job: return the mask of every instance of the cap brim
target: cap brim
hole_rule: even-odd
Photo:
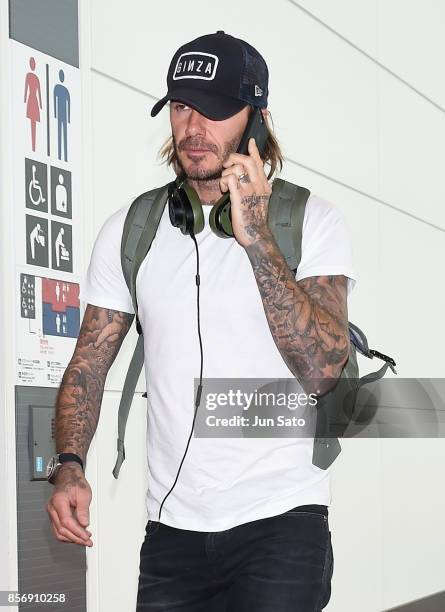
[[[151,111],[151,117],[156,116],[167,102],[173,100],[181,102],[190,106],[206,117],[213,120],[223,120],[228,118],[241,111],[247,105],[244,101],[197,89],[190,90],[186,89],[181,89],[176,92],[171,91],[154,105]]]

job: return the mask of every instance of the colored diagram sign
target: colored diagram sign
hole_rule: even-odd
[[[50,335],[77,338],[80,324],[79,284],[71,283],[42,277],[43,332],[46,335]]]
[[[71,358],[80,329],[80,315],[79,284],[75,282],[36,276],[22,270],[18,277],[17,294],[18,298],[17,309],[18,322],[17,327],[17,341],[16,384],[23,384],[43,386],[58,386],[68,363]]]

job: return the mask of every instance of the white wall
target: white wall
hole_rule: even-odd
[[[81,2],[81,58],[84,68],[91,66],[91,72],[84,78],[86,133],[91,145],[85,151],[86,209],[92,211],[85,228],[88,258],[95,235],[106,218],[140,192],[163,183],[171,176],[155,157],[169,131],[167,111],[153,120],[149,114],[153,102],[165,93],[165,77],[171,57],[179,45],[199,35],[221,29],[249,41],[262,52],[270,68],[270,110],[287,159],[281,175],[327,198],[344,211],[352,235],[357,284],[349,302],[349,318],[365,329],[371,346],[395,357],[400,377],[443,377],[444,307],[443,273],[445,217],[443,171],[445,148],[444,22],[445,6],[440,0],[356,0],[304,1],[227,0],[221,8],[205,0],[156,4],[135,0],[130,5],[117,0],[95,0],[92,4]],[[330,512],[335,564],[330,612],[373,612],[445,589],[441,553],[445,545],[445,493],[442,486],[445,451],[443,440],[344,440],[333,473],[333,503]],[[136,337],[132,330],[108,377],[98,433],[89,458],[88,475],[94,491],[92,524],[95,546],[88,554],[89,612],[134,609],[140,548],[145,524],[145,416],[143,400],[135,401],[129,423],[127,457],[117,482],[112,478],[119,393]],[[364,373],[381,365],[361,362]]]

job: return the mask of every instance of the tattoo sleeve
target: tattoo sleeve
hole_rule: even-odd
[[[306,381],[303,387],[320,395],[328,391],[334,386],[349,355],[349,340],[346,289],[347,278],[341,275],[329,276],[315,276],[296,281],[270,231],[268,235],[248,246],[246,250],[252,265],[263,303],[264,309],[273,338],[286,364],[299,381]]]
[[[80,456],[85,463],[87,452],[97,426],[107,373],[117,354],[134,318],[133,314],[102,308],[88,304],[85,312],[76,346],[72,357],[65,371],[57,394],[55,424],[57,452],[73,452]]]

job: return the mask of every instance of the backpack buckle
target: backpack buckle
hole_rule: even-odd
[[[396,366],[394,359],[376,350],[369,349],[369,353],[383,360],[393,366]]]

